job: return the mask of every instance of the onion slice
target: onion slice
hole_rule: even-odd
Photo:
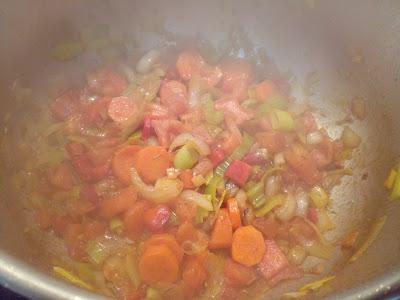
[[[192,146],[196,149],[200,156],[206,156],[210,154],[211,152],[209,147],[207,143],[198,137],[193,135],[189,133],[183,133],[179,135],[172,141],[172,142],[169,148],[170,153],[171,152],[177,148],[190,142]]]
[[[151,67],[156,63],[160,56],[160,51],[153,49],[152,49],[142,56],[140,60],[138,62],[136,66],[136,70],[141,73],[145,73],[150,71]]]
[[[181,198],[187,201],[193,202],[194,203],[200,207],[208,211],[213,211],[213,206],[209,198],[205,195],[192,190],[184,190],[181,194]]]
[[[134,186],[138,191],[139,195],[148,200],[157,203],[165,203],[175,199],[182,192],[183,188],[183,183],[178,179],[173,179],[166,177],[161,178],[157,180],[154,186],[145,184],[142,180],[134,167],[131,167],[131,181]]]

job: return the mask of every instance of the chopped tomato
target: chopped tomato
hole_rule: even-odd
[[[79,92],[75,90],[69,90],[60,96],[50,105],[50,109],[52,113],[55,118],[61,121],[65,121],[66,120],[79,111],[80,107],[79,98]]]
[[[314,117],[311,112],[307,112],[309,111],[305,112],[300,116],[299,121],[304,131],[308,133],[308,132],[312,132],[317,130],[318,128]]]
[[[147,209],[144,213],[144,222],[146,226],[149,230],[153,232],[157,232],[161,231],[168,221],[170,216],[170,209],[165,205],[160,204],[155,207]]]
[[[256,133],[255,138],[257,142],[260,147],[265,148],[271,153],[277,153],[283,151],[284,148],[286,143],[284,134],[283,134],[279,132],[272,131],[268,131],[270,132],[262,132]]]
[[[226,100],[225,98],[221,98],[215,102],[215,108],[218,110],[222,110],[227,114],[231,115],[236,124],[239,125],[244,122],[249,120],[253,117],[253,113],[248,110],[245,108],[239,105],[239,103],[228,98]]]
[[[273,239],[268,239],[265,241],[266,249],[264,256],[262,260],[258,265],[260,271],[266,280],[268,280],[275,276],[289,265],[289,263],[285,255],[275,242]]]
[[[183,113],[188,109],[187,96],[187,90],[185,85],[178,81],[172,80],[163,83],[160,89],[160,100],[163,105],[165,105],[172,114],[179,115]]]
[[[225,176],[231,179],[232,181],[240,186],[243,186],[247,181],[251,173],[251,166],[242,161],[238,160],[234,160],[229,166],[225,173]]]
[[[180,54],[177,60],[176,65],[177,70],[179,74],[182,79],[187,81],[191,79],[193,75],[197,75],[199,74],[201,69],[205,63],[203,59],[200,54],[194,51],[185,51]]]
[[[253,226],[257,228],[266,238],[273,239],[275,238],[278,232],[279,223],[276,220],[273,214],[269,214],[267,218],[263,217],[259,217],[255,218],[253,222]]]
[[[298,145],[294,145],[291,149],[284,151],[285,158],[289,165],[297,175],[309,185],[313,185],[317,183],[317,182],[321,180],[321,174],[318,169],[316,164],[309,153],[302,146]]]
[[[225,156],[225,154],[223,150],[219,147],[214,147],[216,148],[213,148],[209,157],[212,162],[214,166],[216,166],[224,160]],[[236,148],[238,145],[235,146],[235,147]]]
[[[236,287],[242,287],[250,285],[250,284],[256,280],[256,274],[253,268],[244,266],[240,264],[235,262],[231,259],[228,259],[226,263],[225,264],[224,272],[226,283],[231,286]]]
[[[247,91],[251,78],[251,66],[246,62],[242,59],[235,59],[231,58],[224,61],[220,66],[222,73],[222,79],[220,83],[221,87],[224,92],[232,94],[236,100],[240,101],[245,99],[247,95]]]
[[[111,119],[115,122],[120,123],[128,120],[129,119],[134,115],[137,110],[137,105],[134,100],[126,96],[120,96],[118,97],[114,97],[111,101],[108,108],[108,114]]]
[[[126,88],[128,84],[126,79],[118,73],[113,70],[106,67],[96,70],[87,76],[87,80],[89,89],[97,94],[106,96],[115,97],[121,95]]]
[[[123,216],[123,220],[125,232],[130,238],[138,238],[144,230],[144,224],[145,222],[144,213],[149,207],[149,203],[141,200],[136,202],[125,212]]]
[[[55,187],[61,189],[67,190],[71,189],[76,182],[72,169],[70,165],[66,160],[59,165],[53,169],[49,171],[49,182]]]

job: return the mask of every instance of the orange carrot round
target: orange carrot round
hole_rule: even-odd
[[[233,230],[237,229],[238,228],[242,225],[239,207],[237,202],[235,198],[231,198],[227,200],[227,207],[229,214],[230,219],[232,224]]]
[[[159,146],[149,146],[140,150],[135,156],[135,161],[134,165],[138,173],[141,177],[146,183],[154,183],[158,179],[166,176],[166,171],[171,165],[172,160],[170,155],[163,147]]]
[[[271,81],[269,80],[265,80],[257,85],[255,91],[257,100],[262,101],[266,100],[267,98],[276,93],[277,93],[277,88],[275,84]]]
[[[144,252],[149,248],[158,245],[166,245],[175,255],[179,263],[180,261],[181,263],[183,256],[183,251],[172,234],[168,234],[166,233],[164,234],[156,234],[152,235],[148,240],[147,239],[143,246],[143,250]]]
[[[167,283],[171,283],[175,282],[178,276],[179,268],[178,260],[172,251],[165,245],[157,245],[149,248],[144,252],[139,261],[139,272],[142,279],[145,283],[151,285],[162,282]]]
[[[137,190],[132,186],[123,189],[119,191],[119,193],[112,197],[103,201],[101,204],[99,214],[102,218],[109,219],[123,212],[133,205],[137,198]]]
[[[127,185],[129,185],[131,181],[130,178],[130,169],[134,166],[135,156],[137,152],[142,148],[137,145],[131,145],[122,148],[117,151],[114,156],[112,162],[112,169],[115,176],[122,182]]]
[[[245,266],[249,267],[255,265],[261,261],[265,252],[265,248],[266,248],[262,233],[255,228],[251,225],[247,226],[241,227],[235,231],[233,235],[231,253],[233,260]]]

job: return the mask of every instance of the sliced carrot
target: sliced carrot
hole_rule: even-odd
[[[112,169],[114,174],[119,180],[125,184],[129,185],[131,181],[130,178],[130,171],[134,164],[135,158],[135,154],[142,148],[137,145],[132,145],[130,146],[126,146],[118,150],[115,154],[112,161]]]
[[[249,267],[255,265],[261,261],[264,255],[266,247],[265,244],[264,239],[261,232],[251,225],[241,227],[236,230],[233,235],[232,242],[232,247],[231,252],[233,260],[244,265]]]
[[[176,234],[176,238],[179,244],[181,244],[185,242],[186,241],[191,241],[193,242],[197,240],[197,235],[198,231],[197,230],[193,225],[192,223],[186,221],[179,226]]]
[[[193,172],[191,169],[188,169],[184,170],[180,173],[179,178],[183,183],[184,190],[185,189],[191,189],[195,188],[195,187],[192,181],[193,176]]]
[[[175,282],[178,276],[179,268],[178,260],[172,251],[165,245],[156,245],[158,246],[153,246],[147,249],[140,258],[139,263],[139,272],[142,279],[145,283],[151,285],[162,282],[167,283],[171,283]]]
[[[139,237],[144,230],[144,213],[149,207],[149,203],[141,200],[136,202],[124,213],[123,218],[124,227],[125,233],[129,238],[135,239]]]
[[[185,261],[182,272],[182,279],[185,285],[190,288],[194,290],[194,295],[203,287],[205,282],[207,278],[207,274],[206,270],[201,261],[197,256],[190,256],[185,259]]]
[[[179,263],[180,261],[181,263],[184,254],[182,249],[178,244],[175,238],[172,234],[168,234],[167,233],[163,234],[155,234],[151,236],[148,240],[146,240],[143,246],[144,253],[147,249],[156,245],[166,245],[175,255]]]
[[[264,80],[264,81],[258,84],[257,85],[255,91],[257,100],[262,101],[266,100],[269,97],[276,93],[277,93],[277,88],[274,82],[269,80]]]
[[[167,151],[163,147],[159,146],[149,146],[142,149],[136,154],[135,159],[135,167],[138,173],[141,177],[146,183],[154,183],[158,179],[166,176],[166,171],[171,165],[172,161],[171,157]]]
[[[123,189],[119,191],[119,193],[112,197],[103,201],[100,206],[99,215],[105,219],[109,219],[123,212],[133,205],[137,198],[137,190],[132,186]]]
[[[228,209],[220,209],[212,232],[209,244],[209,249],[213,249],[230,248],[232,241],[232,225],[229,216]]]
[[[235,198],[231,198],[227,200],[227,207],[232,225],[233,230],[237,229],[238,228],[242,225],[239,207],[237,202]]]
[[[120,96],[112,99],[109,105],[108,110],[108,114],[111,119],[116,122],[123,122],[127,120],[132,116],[134,115],[138,108],[137,107],[136,103],[131,98],[124,96]]]

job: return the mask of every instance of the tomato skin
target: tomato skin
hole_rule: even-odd
[[[150,231],[154,232],[158,232],[162,230],[167,223],[169,219],[170,215],[170,210],[167,205],[160,204],[155,207],[147,209],[147,210],[144,215],[144,222],[146,226]]]
[[[124,91],[128,84],[125,78],[110,68],[106,67],[98,69],[91,73],[87,77],[87,81],[89,89],[97,94],[105,96],[114,97],[119,96]]]
[[[63,94],[58,97],[50,106],[50,111],[51,111],[53,115],[57,120],[64,121],[66,120],[79,111],[80,107],[79,98],[79,92],[76,90],[69,90]]]

